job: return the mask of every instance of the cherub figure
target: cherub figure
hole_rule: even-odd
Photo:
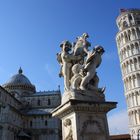
[[[78,64],[75,64],[72,68],[73,77],[71,79],[71,88],[74,89],[78,89],[76,90],[81,89],[79,87],[82,80],[83,75],[82,70],[82,65]]]
[[[90,82],[96,75],[96,68],[98,68],[101,63],[102,59],[101,57],[104,52],[104,51],[103,47],[99,46],[96,46],[91,53],[89,53],[85,62],[84,70],[86,74],[86,76],[82,78],[82,80],[80,85],[80,89],[84,90],[88,88],[87,87]],[[97,81],[98,83],[98,78]]]
[[[61,66],[61,68],[59,76],[63,76],[64,78],[64,84],[65,90],[69,90],[70,88],[70,81],[72,73],[71,72],[71,68],[73,64],[72,61],[76,60],[80,60],[81,58],[80,54],[79,56],[74,56],[74,55],[70,53],[72,45],[71,44],[69,41],[63,41],[60,46],[62,49],[62,51],[58,54],[57,55],[57,59]]]
[[[83,33],[83,35],[79,37],[78,37],[73,49],[73,53],[75,56],[79,55],[83,56],[81,58],[81,63],[82,65],[84,61],[83,61],[85,56],[88,54],[88,47],[92,45],[87,41],[87,38],[90,36],[86,33]]]

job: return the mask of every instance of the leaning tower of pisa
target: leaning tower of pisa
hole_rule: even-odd
[[[126,99],[128,111],[129,120],[129,124],[131,139],[136,140],[140,140],[140,9],[122,9],[120,10],[120,14],[117,18],[117,20],[116,20],[119,31],[116,36],[116,39],[121,68],[122,73],[122,77],[124,84],[124,92]]]

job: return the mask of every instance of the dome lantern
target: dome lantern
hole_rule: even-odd
[[[22,71],[21,66],[18,71],[19,74],[22,74],[23,73],[23,69]]]

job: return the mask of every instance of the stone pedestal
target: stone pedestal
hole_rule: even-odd
[[[84,90],[73,90],[65,92],[64,93],[62,97],[62,101],[61,104],[63,104],[69,100],[70,99],[75,99],[83,101],[91,101],[100,102],[104,102],[105,101],[105,97],[103,93],[99,92],[96,90],[91,90],[93,91],[88,90],[82,91]]]
[[[81,98],[84,96],[79,94],[80,98],[73,98],[76,97],[74,94],[76,92],[70,94],[74,96],[71,96],[70,99],[66,98],[68,94],[65,93],[64,95],[66,100],[62,99],[62,104],[52,112],[53,116],[60,118],[62,121],[62,132],[63,140],[109,140],[109,133],[107,119],[107,115],[106,117],[107,112],[116,107],[116,102],[105,102],[103,96],[100,98],[99,99],[95,97],[96,93],[95,95],[94,93],[94,98],[93,98],[89,100],[89,97],[85,95],[84,94],[85,98]]]

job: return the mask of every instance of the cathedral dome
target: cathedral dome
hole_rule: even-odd
[[[11,91],[12,89],[12,91],[17,89],[22,90],[24,90],[26,92],[35,92],[35,86],[31,84],[30,80],[24,75],[22,74],[23,72],[21,68],[20,68],[18,72],[19,73],[14,75],[2,86],[9,91],[10,90]]]

